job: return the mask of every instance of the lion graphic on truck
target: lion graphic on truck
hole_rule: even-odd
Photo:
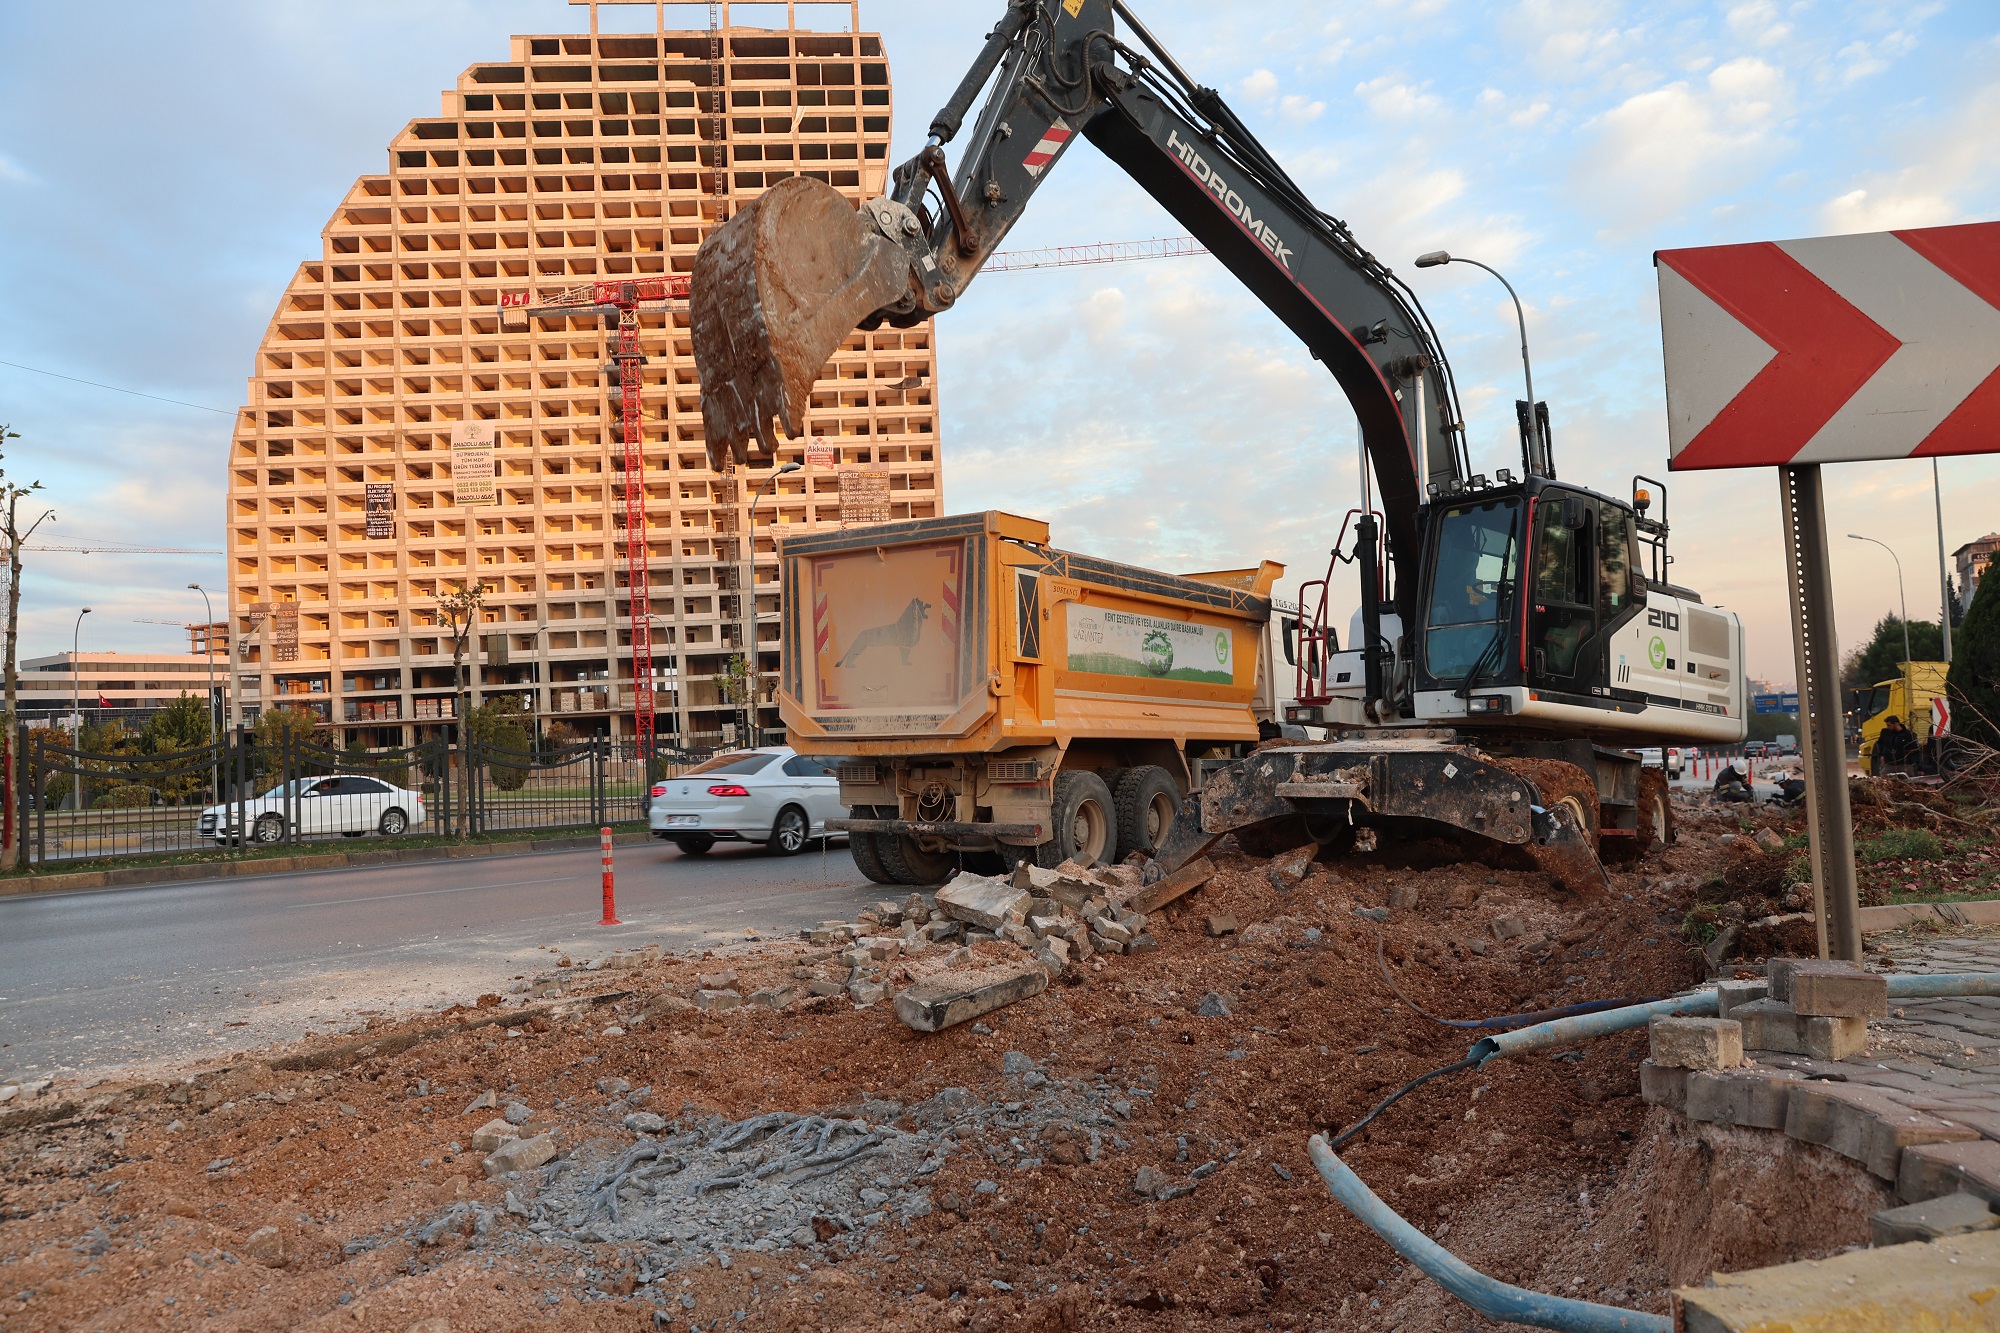
[[[918,644],[924,622],[930,611],[930,604],[919,598],[912,598],[898,619],[890,624],[871,627],[860,632],[836,666],[843,668],[851,666],[862,653],[877,646],[894,646],[900,651],[902,665],[910,665],[910,650]]]

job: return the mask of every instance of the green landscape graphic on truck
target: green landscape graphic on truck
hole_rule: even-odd
[[[1233,684],[1228,628],[1073,605],[1068,610],[1068,668],[1073,671],[1222,685]]]

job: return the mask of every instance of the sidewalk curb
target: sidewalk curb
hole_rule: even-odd
[[[338,869],[579,850],[596,850],[600,845],[600,834],[565,837],[337,853],[323,853],[253,860],[142,867],[15,878],[0,881],[0,897],[96,889],[132,887],[232,877],[256,877]],[[651,840],[650,832],[630,832],[613,835],[614,846],[641,845]]]
[[[1865,907],[1858,910],[1859,927],[1864,934],[1900,928],[1920,920],[1951,926],[1977,926],[2000,925],[2000,900],[1978,900],[1959,903],[1944,901]]]

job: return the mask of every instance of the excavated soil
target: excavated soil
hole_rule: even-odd
[[[554,965],[527,1009],[493,1005],[255,1053],[168,1083],[58,1087],[0,1117],[0,1329],[518,1329],[1203,1329],[1219,1327],[1446,1330],[1480,1327],[1331,1200],[1306,1159],[1307,1135],[1347,1124],[1411,1078],[1461,1058],[1476,1035],[1430,1022],[1397,999],[1378,972],[1377,942],[1403,993],[1434,1015],[1473,1019],[1611,997],[1664,996],[1705,976],[1708,963],[1684,931],[1700,885],[1727,881],[1748,840],[1741,814],[1686,806],[1678,844],[1608,873],[1608,889],[1572,895],[1540,871],[1465,863],[1447,842],[1406,842],[1320,866],[1283,894],[1257,861],[1224,844],[1212,882],[1151,920],[1157,951],[1092,959],[1032,998],[934,1036],[908,1031],[885,1003],[857,1010],[844,994],[710,1014],[688,1004],[704,977],[731,968],[739,991],[844,979],[829,950],[791,941],[597,971]],[[1498,1277],[1660,1312],[1669,1286],[1704,1269],[1788,1259],[1793,1236],[1834,1234],[1802,1222],[1759,1248],[1740,1210],[1716,1226],[1661,1205],[1661,1190],[1699,1194],[1709,1162],[1752,1158],[1671,1142],[1637,1095],[1644,1033],[1435,1080],[1386,1111],[1342,1156],[1404,1216]],[[557,1158],[512,1178],[487,1180],[470,1135],[515,1102],[523,1133],[553,1132]],[[714,1183],[755,1170],[780,1141],[791,1163],[850,1157],[796,1190]],[[1234,916],[1238,933],[1210,938],[1216,916]]]

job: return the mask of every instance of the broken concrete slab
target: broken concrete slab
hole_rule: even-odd
[[[1022,963],[938,974],[899,993],[895,1000],[896,1015],[904,1024],[919,1032],[936,1032],[1040,993],[1049,985],[1049,972],[1035,963]]]
[[[732,969],[725,969],[714,973],[697,975],[697,984],[699,988],[709,990],[725,990],[735,988],[738,984],[738,974]]]
[[[519,1137],[516,1127],[505,1120],[496,1118],[486,1123],[472,1133],[470,1141],[473,1150],[479,1152],[491,1152],[506,1143]]]
[[[497,1109],[498,1103],[497,1094],[491,1090],[483,1092],[469,1103],[461,1114],[470,1114],[478,1110]]]
[[[1649,1025],[1650,1053],[1654,1064],[1700,1071],[1731,1069],[1743,1063],[1743,1030],[1740,1023],[1728,1019],[1697,1017],[1663,1017],[1655,1017]]]
[[[1039,942],[1032,955],[1034,960],[1051,978],[1060,976],[1072,961],[1069,942],[1060,937],[1050,937]]]
[[[1123,906],[1134,913],[1151,914],[1200,887],[1213,877],[1215,868],[1208,858],[1202,856],[1174,873],[1138,890],[1125,899]]]
[[[880,982],[857,978],[850,981],[847,986],[847,992],[852,1003],[858,1006],[870,1006],[878,1002],[888,994],[888,987]]]
[[[1092,897],[1103,893],[1103,888],[1088,876],[1086,872],[1044,868],[1024,861],[1016,865],[1010,881],[1015,887],[1072,908],[1078,908]]]
[[[1897,1196],[1904,1201],[1915,1202],[1962,1190],[1993,1203],[2000,1203],[2000,1142],[1981,1139],[1919,1145],[1906,1149],[1900,1161],[1897,1182]]]
[[[2000,1222],[1984,1199],[1963,1191],[1879,1211],[1870,1216],[1873,1245],[1882,1247],[1994,1229]]]
[[[1016,887],[1008,880],[960,872],[936,893],[937,908],[947,916],[981,929],[997,932],[1002,925],[1024,920],[1033,900],[1029,893]]]
[[[545,1134],[529,1139],[516,1139],[497,1148],[485,1158],[483,1166],[486,1176],[492,1178],[541,1166],[552,1160],[557,1155],[553,1136]]]
[[[788,1006],[797,996],[797,989],[789,985],[780,985],[757,989],[747,998],[750,1004],[776,1010],[781,1010]]]
[[[696,1008],[708,1012],[718,1012],[730,1010],[741,1006],[745,998],[735,990],[705,989],[697,990],[694,1001]]]

